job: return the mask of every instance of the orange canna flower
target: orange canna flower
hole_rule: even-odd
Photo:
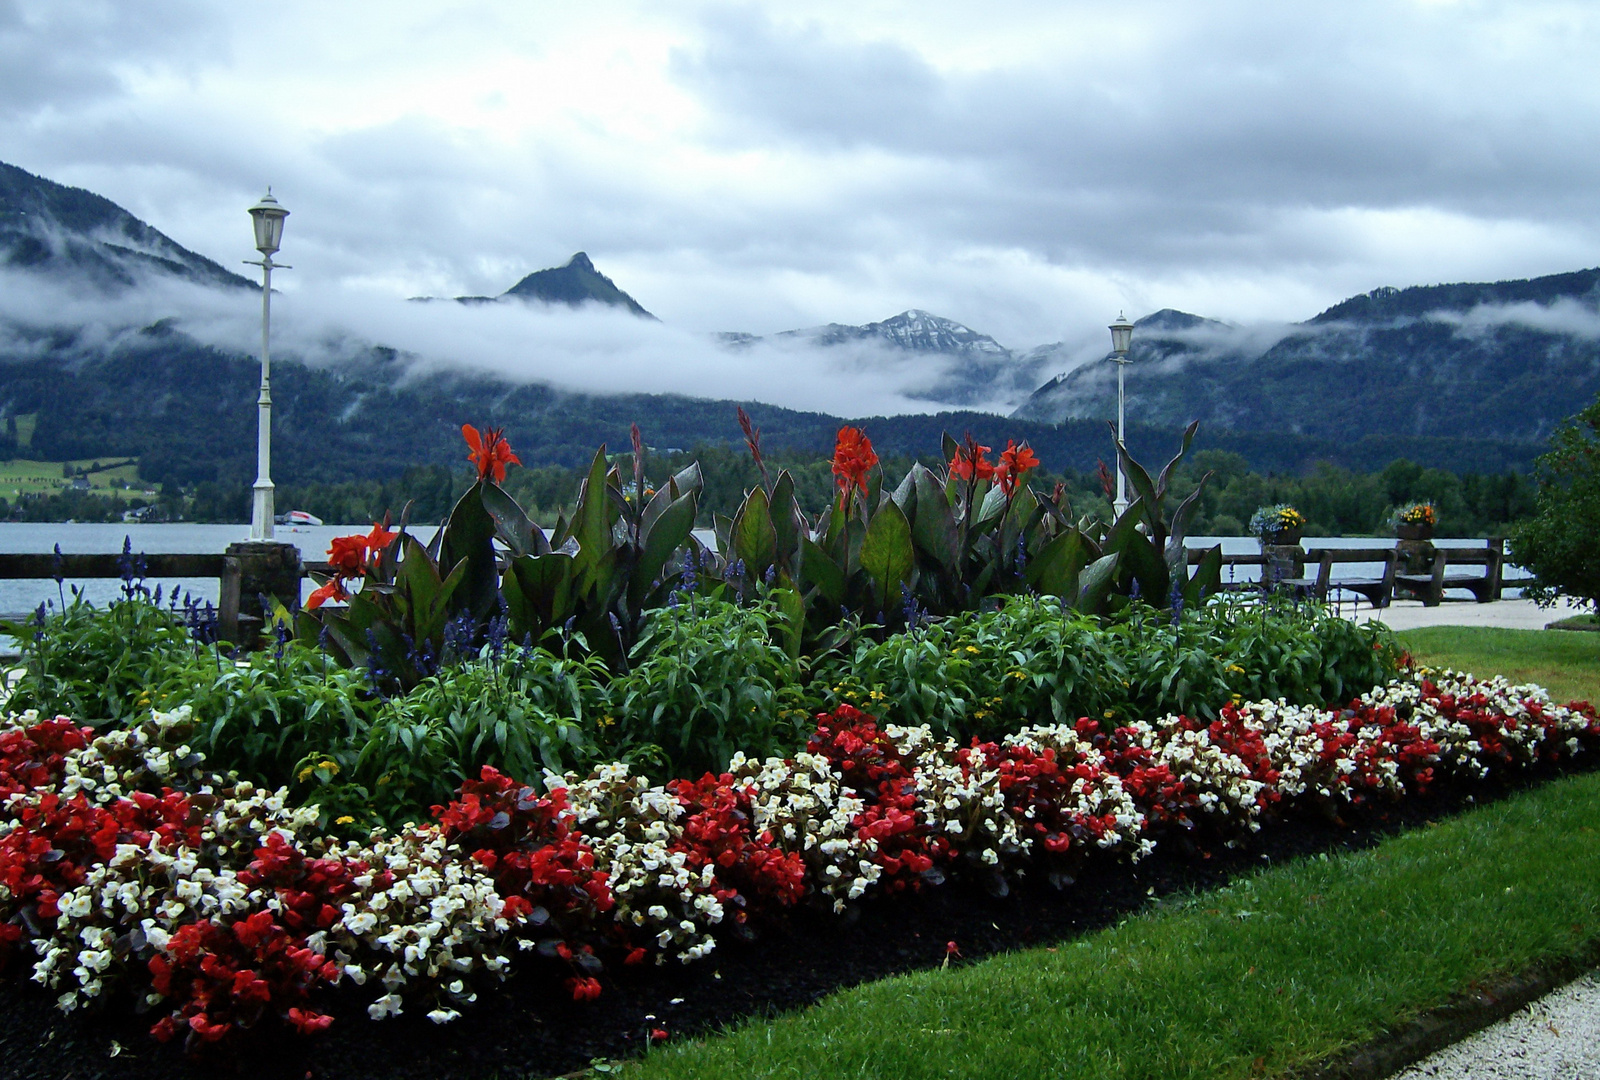
[[[1013,498],[1022,475],[1039,464],[1038,460],[1026,443],[1020,449],[1013,440],[1008,439],[1007,449],[1000,454],[1001,460],[994,470],[994,476],[1007,499]]]
[[[950,463],[949,470],[951,475],[964,480],[987,479],[994,475],[995,466],[988,462],[985,456],[989,451],[990,447],[977,444],[969,433],[964,444],[958,448],[955,456]]]
[[[335,577],[313,591],[307,599],[304,606],[306,610],[314,610],[329,600],[345,601],[349,599],[349,593],[343,586],[342,578]]]
[[[365,564],[367,548],[367,538],[358,535],[333,538],[328,553],[330,566],[337,575],[346,578],[360,575]]]
[[[849,492],[852,487],[859,487],[864,494],[868,489],[868,474],[879,462],[878,455],[874,452],[870,439],[859,429],[847,426],[840,429],[837,436],[832,468],[841,495]]]
[[[462,433],[469,447],[469,458],[478,469],[478,478],[480,482],[490,478],[497,484],[503,482],[507,464],[521,464],[520,460],[512,451],[503,434],[503,428],[488,428],[482,434],[470,424],[463,424]]]
[[[378,523],[374,523],[372,530],[363,540],[370,557],[375,557],[388,547],[398,536],[397,532],[388,530]]]

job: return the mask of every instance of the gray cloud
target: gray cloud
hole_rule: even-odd
[[[284,1],[265,40],[254,9],[170,0],[139,6],[83,0],[0,0],[0,159],[108,195],[184,244],[228,264],[250,255],[243,210],[270,180],[292,211],[284,257],[298,268],[283,287],[303,298],[496,292],[579,249],[682,334],[732,328],[763,333],[828,321],[867,322],[916,306],[955,318],[1021,350],[1043,340],[1096,340],[1119,304],[1134,314],[1170,306],[1240,322],[1296,320],[1371,286],[1526,276],[1592,264],[1597,239],[1591,198],[1600,170],[1600,86],[1589,73],[1600,37],[1600,11],[1563,3],[1358,2],[1333,6],[1158,2],[1123,4],[887,4],[617,6],[596,9]]]

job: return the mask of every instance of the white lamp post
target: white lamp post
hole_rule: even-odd
[[[1111,358],[1118,366],[1118,408],[1117,435],[1119,443],[1125,444],[1125,370],[1134,326],[1126,320],[1124,315],[1119,313],[1118,320],[1109,326],[1113,344],[1113,354]],[[1116,516],[1120,517],[1129,505],[1126,496],[1126,480],[1119,453],[1117,472],[1117,484],[1114,508]]]
[[[266,195],[249,209],[253,222],[257,249],[263,256],[261,260],[247,260],[247,264],[261,266],[263,271],[262,311],[261,378],[258,400],[258,476],[253,486],[251,541],[272,540],[274,533],[274,486],[270,478],[270,451],[271,417],[269,334],[270,322],[271,273],[273,269],[290,267],[273,261],[271,256],[279,250],[287,211],[272,197],[270,186]]]

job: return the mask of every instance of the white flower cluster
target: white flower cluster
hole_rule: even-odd
[[[477,1000],[468,977],[481,970],[503,980],[511,963],[502,946],[512,927],[492,878],[473,862],[453,857],[438,829],[409,829],[392,838],[376,836],[366,844],[330,845],[327,854],[371,867],[352,879],[357,891],[342,902],[340,919],[311,946],[330,950],[345,975],[359,986],[376,977],[386,992],[367,1008],[373,1019],[399,1014],[403,1008],[401,989],[418,980],[460,1006]],[[458,1017],[456,1009],[441,1006],[427,1013],[437,1023]]]
[[[1397,680],[1371,691],[1360,700],[1369,705],[1410,711],[1409,722],[1419,727],[1422,736],[1439,744],[1441,765],[1479,779],[1488,774],[1500,748],[1517,764],[1531,763],[1541,751],[1557,746],[1563,754],[1577,753],[1581,748],[1579,737],[1592,723],[1584,714],[1553,702],[1547,690],[1534,684],[1513,684],[1502,676],[1483,679],[1449,669],[1437,670],[1421,669],[1414,680]],[[1439,694],[1475,711],[1490,724],[1487,732],[1474,733],[1467,724],[1444,715],[1437,702],[1424,695],[1422,680],[1432,681]]]
[[[810,753],[758,761],[735,755],[719,798],[735,797],[730,829],[787,856],[785,887],[798,885],[795,857],[805,868],[804,886],[838,911],[885,883],[885,868],[925,865],[891,859],[945,844],[995,871],[1017,870],[1041,833],[1070,831],[1075,853],[1091,843],[1104,853],[1140,858],[1153,849],[1152,826],[1118,771],[1134,760],[1168,767],[1183,803],[1218,821],[1255,829],[1271,798],[1345,800],[1368,791],[1401,795],[1413,769],[1438,768],[1476,779],[1500,763],[1524,764],[1554,752],[1573,754],[1598,732],[1593,715],[1554,704],[1544,689],[1425,670],[1373,690],[1348,709],[1325,710],[1274,702],[1239,704],[1216,731],[1172,717],[1128,723],[1116,744],[1104,750],[1066,724],[1028,727],[994,744],[962,747],[919,726],[881,729],[908,777],[904,803],[855,790],[827,756]],[[286,914],[278,891],[244,872],[261,848],[279,843],[349,872],[352,891],[336,897],[305,945],[331,962],[341,978],[374,989],[373,1018],[401,1013],[405,995],[423,995],[435,1006],[427,1015],[442,1023],[475,999],[474,978],[506,976],[512,946],[534,948],[530,928],[507,916],[492,874],[432,825],[342,844],[318,831],[316,810],[289,806],[286,794],[209,773],[184,738],[194,719],[180,708],[65,754],[63,777],[49,788],[12,795],[0,817],[0,837],[16,829],[16,815],[52,795],[81,796],[104,811],[129,810],[135,793],[180,789],[190,810],[174,837],[116,845],[114,854],[58,899],[55,920],[24,910],[37,958],[31,976],[70,1010],[103,995],[115,979],[144,970],[184,926],[206,920],[225,927],[258,911]],[[708,955],[738,896],[710,862],[699,866],[679,795],[613,763],[582,779],[546,774],[547,789],[566,789],[568,819],[588,847],[615,900],[610,916],[638,942],[686,962]],[[39,717],[29,712],[0,721],[0,729],[32,727]],[[903,837],[905,849],[882,850],[877,836]],[[1037,808],[1027,793],[1047,765]]]
[[[39,957],[32,980],[60,992],[57,1003],[67,1011],[102,993],[108,980],[164,951],[178,927],[205,919],[224,924],[255,911],[282,911],[273,889],[245,887],[236,868],[247,866],[254,852],[274,831],[313,857],[364,863],[373,869],[354,878],[356,892],[345,899],[339,919],[306,939],[308,947],[336,961],[344,976],[360,986],[373,978],[385,992],[368,1010],[376,1018],[401,1012],[400,989],[416,982],[460,1005],[476,999],[466,977],[480,970],[504,979],[509,962],[500,944],[511,929],[492,878],[473,862],[456,856],[436,829],[428,828],[341,846],[316,831],[317,810],[288,805],[286,789],[263,792],[244,780],[225,787],[215,776],[187,790],[197,813],[201,849],[165,846],[154,835],[144,847],[120,843],[111,859],[90,869],[83,884],[60,896],[55,927],[32,942]],[[203,757],[186,745],[163,745],[192,724],[187,706],[172,713],[157,713],[144,725],[103,735],[82,750],[67,754],[59,791],[64,799],[80,792],[98,806],[109,807],[138,788],[130,781],[155,780],[145,788],[169,784],[179,772],[203,777]],[[460,1014],[441,1006],[428,1014],[441,1023]],[[30,713],[11,718],[7,725],[31,726],[38,718]],[[37,801],[43,791],[13,796],[13,812],[21,799]]]
[[[566,788],[571,814],[594,853],[596,868],[606,873],[616,902],[615,917],[625,926],[650,934],[663,955],[676,954],[685,962],[708,955],[716,947],[710,928],[721,922],[726,912],[712,893],[715,868],[707,864],[698,873],[688,869],[685,852],[669,850],[683,836],[683,808],[673,794],[631,773],[627,764],[604,765],[583,781],[546,774],[547,789]]]

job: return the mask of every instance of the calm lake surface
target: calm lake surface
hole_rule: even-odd
[[[65,554],[120,553],[126,537],[135,553],[221,553],[230,544],[248,539],[248,525],[172,524],[0,523],[0,553],[50,553],[58,543]],[[323,560],[333,537],[368,531],[370,524],[277,528],[275,539],[297,545],[305,562]],[[59,603],[58,588],[52,580],[36,581],[0,581],[0,614],[26,613],[47,600]],[[217,600],[218,582],[214,579],[181,579],[159,582],[168,594],[174,587],[204,602]],[[1192,549],[1222,544],[1224,553],[1255,553],[1261,549],[1252,537],[1190,537],[1187,542]],[[1380,547],[1394,544],[1391,538],[1307,538],[1302,543],[1319,547]],[[77,582],[89,600],[102,604],[118,596],[121,585],[119,581],[94,580]],[[1335,579],[1369,577],[1378,574],[1378,564],[1343,564],[1335,567]],[[1236,580],[1253,580],[1258,576],[1254,567],[1232,567]],[[1442,539],[1438,546],[1481,546],[1481,541]],[[435,526],[419,526],[411,532],[425,542],[432,537]],[[696,530],[703,543],[715,543],[707,530]],[[1521,576],[1519,571],[1510,571],[1506,577]],[[314,586],[307,579],[306,592]],[[153,588],[158,581],[146,582]]]

